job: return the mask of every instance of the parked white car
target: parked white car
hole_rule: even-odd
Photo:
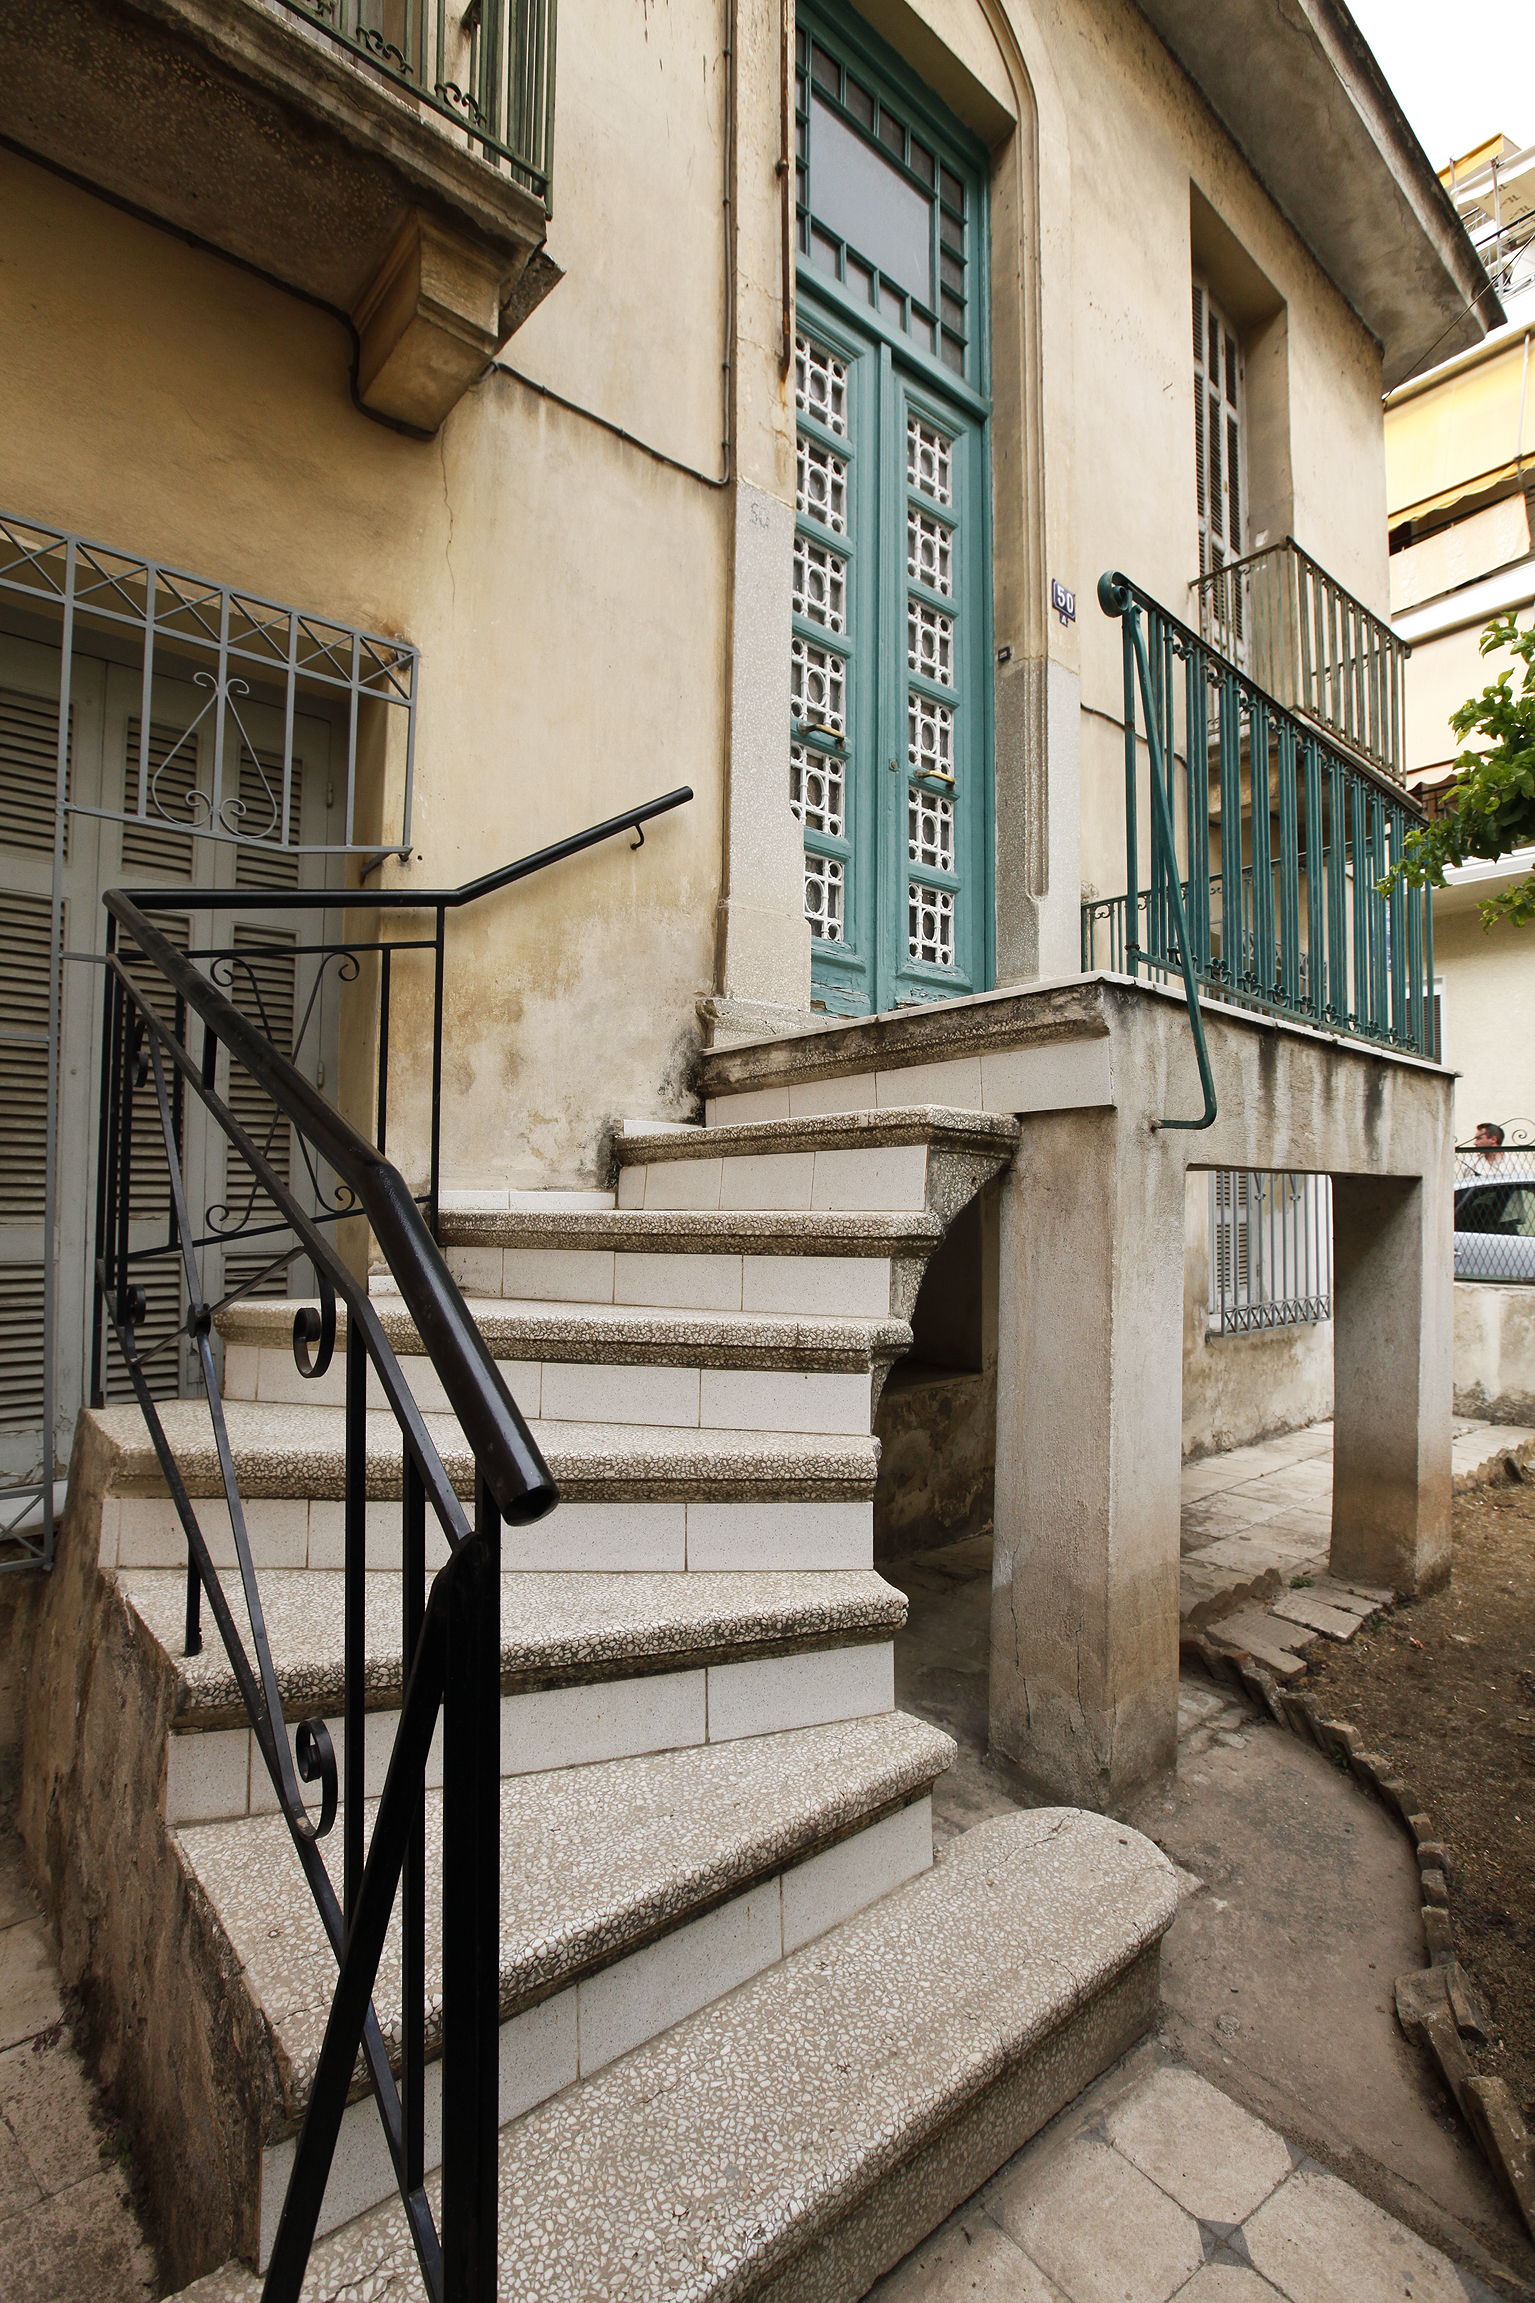
[[[1454,1241],[1455,1279],[1535,1282],[1535,1181],[1488,1178],[1458,1185],[1455,1192]]]

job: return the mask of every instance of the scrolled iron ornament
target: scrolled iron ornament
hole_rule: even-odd
[[[320,1304],[301,1306],[294,1318],[292,1340],[294,1360],[301,1376],[313,1380],[322,1377],[330,1367],[336,1342],[337,1313],[334,1289],[322,1269],[319,1274]],[[317,1356],[311,1361],[309,1347],[318,1344]]]
[[[317,1822],[311,1820],[309,1829],[314,1840],[322,1839],[330,1833],[334,1823],[338,1801],[338,1773],[335,1751],[329,1731],[322,1719],[315,1717],[299,1722],[295,1737],[295,1757],[297,1773],[303,1783],[321,1783],[321,1811]]]

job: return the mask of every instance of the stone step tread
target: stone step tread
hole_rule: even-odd
[[[1007,1154],[1019,1140],[1019,1122],[1009,1115],[930,1105],[911,1106],[743,1123],[723,1122],[702,1129],[630,1130],[614,1137],[614,1155],[620,1167],[693,1159],[752,1156],[801,1152],[857,1150],[925,1143],[938,1150]]]
[[[672,1210],[532,1211],[518,1209],[444,1211],[439,1222],[443,1246],[479,1246],[531,1250],[557,1249],[652,1254],[725,1254],[857,1257],[927,1256],[944,1229],[939,1217],[922,1211]]]
[[[996,1818],[960,1836],[934,1867],[747,1984],[503,2129],[499,2159],[499,2294],[505,2299],[643,2296],[651,2303],[712,2303],[767,2292],[798,2270],[792,2293],[860,2293],[1019,2143],[1129,2040],[1100,2041],[1097,2013],[1110,1989],[1161,1937],[1177,1912],[1173,1866],[1141,1836],[1094,1813],[1046,1809]],[[308,2276],[317,2295],[364,2291],[378,2303],[414,2303],[420,2279],[397,2202],[374,2210],[316,2245]],[[186,2291],[189,2303],[256,2303],[258,2281],[233,2264]],[[902,2194],[919,2153],[948,2144],[955,2163],[930,2173],[931,2205]],[[820,2249],[853,2251],[818,2284],[803,2277]],[[999,2104],[995,2138],[973,2139],[987,2102]],[[1028,2074],[1027,2110],[1001,2108]]]
[[[1267,1603],[1269,1614],[1341,1642],[1351,1639],[1363,1618],[1361,1614],[1327,1602],[1323,1594],[1314,1587],[1310,1589],[1286,1590]]]
[[[866,1498],[874,1492],[879,1443],[870,1437],[548,1421],[529,1428],[566,1500]],[[340,1498],[344,1492],[344,1408],[226,1401],[226,1421],[242,1496]],[[162,1495],[166,1492],[147,1427],[136,1404],[86,1410],[111,1453],[106,1493]],[[189,1495],[218,1497],[223,1491],[206,1402],[189,1400],[161,1402],[159,1416]],[[401,1494],[401,1446],[392,1412],[368,1411],[368,1495],[379,1500]],[[422,1418],[450,1480],[461,1498],[473,1493],[474,1460],[454,1418],[429,1412]]]
[[[1266,1614],[1253,1611],[1222,1618],[1209,1625],[1206,1635],[1214,1644],[1232,1652],[1247,1653],[1282,1680],[1298,1676],[1307,1669],[1304,1661],[1287,1642],[1299,1628],[1282,1624]],[[1309,1644],[1309,1639],[1300,1639],[1299,1644]]]
[[[1396,1594],[1388,1588],[1367,1586],[1330,1575],[1316,1577],[1311,1594],[1321,1603],[1355,1615],[1362,1619],[1392,1605]]]
[[[506,1571],[501,1578],[502,1691],[632,1676],[895,1635],[907,1617],[906,1597],[871,1570],[615,1572]],[[339,1713],[344,1697],[342,1642],[344,1575],[336,1569],[262,1569],[259,1597],[285,1713],[290,1719]],[[193,1658],[182,1655],[186,1579],[183,1569],[119,1570],[118,1587],[178,1674],[175,1725],[183,1729],[245,1724],[246,1712],[209,1608],[203,1608],[203,1650]],[[400,1700],[402,1575],[376,1571],[365,1578],[366,1703],[369,1709],[394,1709]],[[228,1569],[220,1577],[240,1636],[249,1641],[249,1622],[238,1574]]]
[[[786,1316],[760,1312],[670,1311],[637,1305],[592,1304],[466,1296],[466,1305],[497,1360],[548,1359],[563,1362],[603,1362],[860,1371],[908,1350],[912,1331],[902,1320],[825,1315]],[[219,1314],[215,1325],[226,1342],[289,1351],[299,1299],[248,1299]],[[383,1292],[370,1299],[396,1356],[421,1356],[422,1347],[415,1324],[399,1296]],[[347,1325],[345,1306],[337,1306],[337,1349],[344,1343]]]
[[[923,1794],[955,1756],[952,1740],[926,1723],[895,1711],[878,1717],[501,1779],[501,2010],[503,2020],[562,1987]],[[334,1984],[335,1964],[282,1817],[270,1816],[182,1827],[176,1835],[183,1858],[210,1900],[262,2010],[273,2048],[284,2125],[300,2116],[314,2075]],[[393,2056],[398,2057],[401,1949],[397,1910],[379,1968],[374,2002]],[[424,1930],[429,2053],[436,2053],[441,2002],[440,1903],[429,1894]],[[426,1792],[426,1877],[441,1877],[442,1793]],[[320,1844],[339,1891],[340,1828]],[[366,1803],[369,1832],[378,1802]]]

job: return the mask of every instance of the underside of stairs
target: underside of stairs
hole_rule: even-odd
[[[562,1493],[552,1515],[504,1534],[501,1583],[500,2228],[501,2294],[855,2297],[1146,2027],[1155,2004],[1158,1943],[1176,1900],[1167,1863],[1132,1831],[1065,1809],[1021,1814],[969,1833],[934,1867],[928,1791],[953,1754],[947,1737],[894,1709],[893,1642],[907,1603],[873,1568],[874,1416],[889,1369],[908,1348],[921,1273],[954,1216],[1011,1159],[1018,1128],[1008,1117],[922,1107],[619,1135],[613,1194],[471,1193],[445,1199],[440,1229],[454,1275]],[[168,2262],[203,2295],[252,2296],[273,2239],[333,1990],[336,1968],[207,1607],[203,1651],[184,1653],[185,1540],[141,1414],[113,1406],[81,1416],[57,1566],[35,1658],[22,1816],[99,2049],[150,2175]],[[241,1303],[220,1317],[228,1431],[284,1719],[324,1718],[343,1768],[344,1354],[315,1382],[295,1366],[292,1301]],[[358,2063],[305,2293],[420,2292],[377,2113]],[[402,1468],[398,1427],[381,1402],[367,1417],[365,1793],[370,1826],[402,1705]],[[160,1415],[243,1636],[249,1629],[206,1404],[185,1399]],[[453,1488],[472,1494],[475,1464],[407,1310],[381,1270],[371,1296]],[[441,1951],[428,1898],[426,2167],[440,2157]],[[388,1938],[374,1996],[390,2056],[399,2061],[400,1942]],[[428,1879],[436,1877],[443,1761],[434,1744],[424,1808]],[[429,1520],[428,1575],[448,1553]],[[337,1875],[341,1826],[322,1845]]]

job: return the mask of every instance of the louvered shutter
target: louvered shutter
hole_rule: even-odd
[[[292,1056],[295,1024],[295,936],[241,925],[234,933],[230,996],[233,1003],[286,1058]],[[244,1067],[231,1060],[227,1093],[230,1108],[283,1183],[291,1183],[291,1128]],[[231,1221],[241,1217],[255,1227],[279,1223],[278,1211],[244,1159],[231,1147],[227,1155],[225,1197]],[[283,1236],[269,1232],[261,1240],[225,1249],[224,1286],[226,1293],[260,1275],[283,1243]],[[251,1293],[279,1297],[288,1293],[288,1274],[281,1269],[258,1281]],[[286,858],[252,858],[263,870],[284,869]]]
[[[177,824],[194,825],[197,778],[197,741],[173,726],[150,721],[146,802],[148,820],[123,824],[121,856],[124,875],[144,875],[152,879],[190,877],[193,863],[193,834],[170,828]],[[139,809],[141,722],[136,717],[128,720],[123,803],[124,814],[137,815]]]
[[[5,807],[0,822],[0,839],[7,846],[52,856],[54,846],[57,768],[58,701],[8,686],[0,686],[0,788]],[[66,787],[73,763],[66,761]],[[66,859],[69,820],[66,816]]]
[[[1212,298],[1206,282],[1195,278],[1192,293],[1195,417],[1196,496],[1200,575],[1210,573],[1243,556],[1246,546],[1245,400],[1242,357],[1236,333]],[[1238,640],[1244,628],[1240,590],[1233,592],[1230,615]]]
[[[34,1227],[40,1247],[45,1210],[51,897],[6,889],[0,892],[0,1219],[7,1225]],[[0,1428],[21,1429],[38,1424],[43,1406],[43,1257],[23,1250],[23,1258],[0,1268]],[[52,848],[52,790],[50,769],[47,846]]]

